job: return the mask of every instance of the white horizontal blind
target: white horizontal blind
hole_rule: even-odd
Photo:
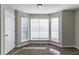
[[[59,42],[59,17],[55,17],[57,18],[51,18],[51,41]]]
[[[39,21],[41,20],[37,19],[31,19],[31,40],[39,40],[39,35],[40,37],[39,32],[40,28],[38,27],[40,26]]]
[[[47,19],[31,19],[31,40],[48,40],[49,36],[48,38],[49,34],[49,20]]]
[[[48,40],[49,36],[49,20],[47,19],[40,19],[40,40]]]
[[[21,17],[21,42],[29,41],[28,40],[28,21],[27,17]]]

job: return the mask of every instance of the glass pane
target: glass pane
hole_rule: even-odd
[[[28,21],[27,17],[21,17],[21,42],[29,41],[28,40]]]
[[[47,19],[40,19],[40,40],[48,40],[49,34],[49,20]]]
[[[31,19],[31,40],[39,40],[39,25],[40,27],[39,23],[39,19]]]
[[[31,19],[31,40],[48,40],[49,32],[49,20],[47,19]]]
[[[56,18],[52,18],[51,21],[51,40],[57,42],[59,42],[59,18],[57,16]]]

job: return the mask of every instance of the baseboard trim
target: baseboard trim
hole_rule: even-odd
[[[31,43],[43,43],[43,44],[47,43],[55,45],[59,47],[74,47],[78,49],[79,49],[79,47],[72,45],[63,45],[55,43],[45,42],[28,42],[30,43],[22,44],[21,45],[14,47],[17,48],[18,48]]]
[[[49,42],[28,42],[31,43],[40,43],[44,44],[47,43],[51,43]]]
[[[77,49],[79,49],[79,47],[77,46],[73,46]]]
[[[9,53],[15,49],[15,47],[13,48],[6,54],[3,55],[8,55]]]
[[[25,43],[27,44],[23,44],[16,46],[14,47],[17,48],[18,48],[28,44],[30,43]]]
[[[55,45],[59,47],[64,47],[62,45],[53,43],[49,43]]]
[[[55,43],[50,43],[59,47],[76,47],[73,45],[63,45]],[[78,48],[79,48],[79,47],[78,46]]]
[[[62,47],[76,47],[73,45],[62,45]]]

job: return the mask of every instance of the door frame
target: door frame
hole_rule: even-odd
[[[2,36],[3,37],[3,40],[1,41],[1,45],[2,47],[1,48],[2,50],[1,54],[5,55],[5,11],[7,11],[11,13],[10,10],[8,9],[8,7],[2,9],[2,17],[3,17],[2,26],[3,27],[3,35]],[[15,15],[14,15],[14,21],[15,21]],[[14,30],[15,33],[15,30]],[[3,6],[4,7],[4,6]],[[12,10],[13,10],[13,9]],[[13,11],[12,11],[13,12]],[[15,42],[14,43],[15,43]]]

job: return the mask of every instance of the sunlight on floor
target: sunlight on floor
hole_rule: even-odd
[[[50,52],[54,53],[56,55],[60,55],[60,52],[57,50],[50,48]]]

